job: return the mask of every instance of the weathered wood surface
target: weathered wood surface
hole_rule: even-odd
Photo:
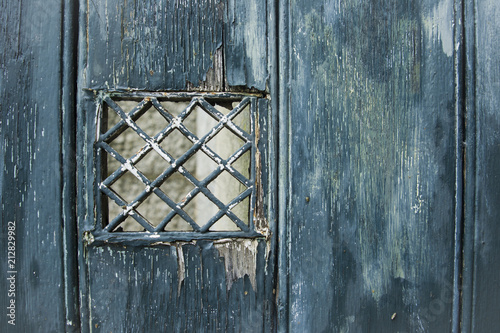
[[[500,23],[498,19],[500,12],[500,3],[491,0],[474,2],[474,6],[469,6],[470,16],[476,23],[475,35],[471,27],[468,42],[472,45],[468,63],[470,93],[469,97],[470,101],[467,116],[468,128],[467,156],[468,162],[467,205],[466,226],[467,246],[466,251],[469,255],[466,267],[467,281],[473,283],[464,285],[464,304],[471,307],[465,307],[463,330],[473,332],[496,332],[500,324],[500,244],[500,175],[499,171],[500,159],[500,118],[499,114],[500,96]]]
[[[270,319],[270,311],[272,307],[266,294],[265,275],[265,262],[266,242],[245,240],[240,242],[230,242],[219,244],[207,241],[200,241],[196,244],[182,244],[149,248],[92,247],[89,251],[89,272],[90,276],[92,327],[101,331],[138,332],[146,329],[152,331],[195,332],[260,332],[272,330],[273,325]],[[258,258],[256,262],[250,258]]]
[[[183,91],[188,90],[219,91],[267,89],[269,64],[267,32],[275,27],[267,23],[266,1],[260,0],[242,2],[229,0],[179,1],[162,0],[143,2],[106,0],[108,1],[80,1],[79,79],[78,88],[79,223],[81,240],[85,230],[92,230],[94,223],[94,176],[93,145],[96,127],[96,105],[92,90],[117,91],[130,90],[153,91]],[[257,240],[233,240],[166,243],[146,247],[142,241],[131,241],[124,245],[81,246],[80,269],[80,288],[82,303],[82,330],[123,331],[250,331],[272,331],[275,327],[275,254],[273,233],[269,238]],[[275,178],[273,167],[275,154],[274,150],[273,109],[264,104],[259,119],[259,147],[262,163],[260,168],[263,215],[271,231],[275,230],[273,217]]]
[[[98,89],[181,90],[196,90],[221,91],[236,86],[265,90],[268,77],[266,4],[266,0],[242,1],[205,0],[201,1],[187,0],[179,1],[161,0],[142,2],[105,0],[107,1],[81,1],[80,8],[82,14],[80,23],[82,28],[80,37],[85,66],[82,70],[85,77],[89,80],[86,88]]]
[[[75,203],[65,199],[68,189],[68,179],[74,179],[74,173],[67,178],[67,169],[72,167],[70,156],[75,154],[71,147],[62,145],[61,138],[67,127],[61,123],[72,111],[63,109],[70,104],[70,98],[62,93],[63,89],[73,90],[71,85],[62,87],[71,65],[64,58],[62,48],[69,39],[62,29],[68,22],[62,20],[64,12],[68,13],[62,1],[51,0],[47,1],[0,1],[0,126],[0,200],[1,204],[0,257],[1,301],[0,330],[4,332],[26,332],[31,331],[60,332],[71,329],[79,323],[65,309],[75,310],[77,303],[75,295],[68,300],[64,295],[70,295],[64,277],[68,275],[64,263],[67,258],[63,250],[66,229],[63,224],[66,217],[70,216]],[[9,221],[16,224],[15,267],[8,267],[7,255],[8,225]],[[7,306],[10,299],[15,299],[15,326],[8,324]],[[11,270],[15,270],[15,298],[7,295],[12,286],[6,282]],[[70,303],[68,307],[64,306],[67,299]],[[66,43],[67,50],[73,50]],[[71,22],[71,14],[66,18]],[[69,251],[69,256],[77,252]],[[77,287],[73,282],[71,288]]]
[[[288,241],[289,259],[288,296],[289,319],[280,328],[294,332],[361,332],[374,331],[443,332],[451,330],[454,273],[455,191],[455,142],[454,11],[454,1],[415,1],[377,0],[373,1],[293,1],[282,7],[282,16],[289,7],[287,26],[280,28],[289,31],[289,40],[283,40],[279,48],[290,56],[281,63],[290,74],[281,72],[283,85],[289,85],[289,91],[283,91],[281,101],[289,101],[287,120],[289,128],[289,157],[289,202]]]
[[[0,1],[0,226],[0,280],[7,280],[7,222],[16,222],[16,327],[8,326],[6,313],[0,315],[1,332],[47,332],[80,331],[78,295],[81,299],[82,331],[134,331],[171,329],[175,331],[275,331],[308,331],[495,332],[499,324],[499,240],[498,209],[499,119],[499,6],[496,1],[411,0],[335,1],[166,1],[79,1],[79,28],[73,15],[76,2],[26,0],[21,2]],[[78,167],[79,226],[84,230],[93,226],[92,148],[95,120],[93,95],[87,89],[120,90],[245,90],[253,88],[270,92],[270,115],[261,115],[264,205],[273,235],[279,235],[279,267],[275,267],[275,240],[181,243],[154,246],[83,246],[80,233],[80,286],[75,279],[75,172]],[[73,94],[79,93],[78,158],[75,164]],[[277,102],[280,114],[279,194],[275,186]],[[75,32],[79,38],[78,90],[75,85]],[[9,283],[1,283],[0,306],[7,309]],[[274,217],[279,209],[280,229],[276,229]],[[275,289],[278,269],[280,285]],[[279,72],[275,62],[279,55]]]

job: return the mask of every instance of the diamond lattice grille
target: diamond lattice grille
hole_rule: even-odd
[[[251,202],[254,194],[253,150],[255,146],[253,117],[256,104],[256,97],[208,96],[177,96],[173,99],[149,96],[132,99],[105,95],[101,101],[100,134],[96,144],[99,169],[98,189],[101,193],[102,232],[139,231],[162,233],[181,231],[202,234],[220,231],[247,233],[254,231],[251,217],[252,206],[241,202]]]

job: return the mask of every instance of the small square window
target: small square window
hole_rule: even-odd
[[[137,95],[117,94],[102,94],[98,102],[98,137],[95,144],[97,184],[97,210],[98,216],[95,234],[116,236],[133,234],[137,237],[158,237],[170,240],[213,239],[228,237],[255,237],[260,235],[254,228],[253,219],[255,203],[256,110],[259,98],[251,95],[235,94],[142,93]]]

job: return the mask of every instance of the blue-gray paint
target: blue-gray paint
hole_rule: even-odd
[[[473,285],[467,285],[468,289],[463,291],[471,295],[469,325],[465,329],[475,332],[495,331],[499,324],[498,311],[500,307],[499,276],[499,263],[500,231],[499,220],[500,180],[498,170],[498,166],[500,162],[500,120],[498,110],[500,99],[500,87],[498,83],[500,72],[499,36],[500,26],[498,20],[493,20],[500,12],[500,5],[495,1],[476,1],[475,6],[476,38],[472,53],[472,66],[468,68],[474,80],[473,90],[470,96],[474,104],[470,105],[467,115],[467,122],[471,124],[473,130],[469,135],[469,141],[466,148],[472,152],[468,157],[472,158],[470,171],[470,187],[466,189],[471,199],[468,210],[474,213],[466,216],[470,243],[473,247],[469,249],[473,256],[466,266],[468,277]]]
[[[224,331],[231,332],[247,331],[252,332],[264,331],[264,326],[269,319],[269,300],[265,300],[265,271],[259,273],[253,286],[248,275],[235,280],[229,289],[226,278],[226,267],[224,261],[215,245],[209,241],[199,241],[195,244],[179,244],[175,246],[162,246],[150,248],[93,247],[89,249],[89,257],[96,260],[89,260],[89,272],[92,276],[89,288],[94,291],[94,296],[90,301],[92,312],[92,326],[102,331],[140,331],[146,328],[152,331],[161,331],[170,330],[178,332]],[[257,249],[259,257],[264,258],[266,249],[266,242],[259,242]],[[185,265],[183,274],[178,274],[179,265]]]
[[[0,6],[1,27],[0,58],[0,140],[0,178],[1,190],[0,194],[1,216],[0,246],[3,250],[0,258],[1,300],[2,314],[0,318],[0,326],[4,332],[21,332],[43,330],[47,332],[60,332],[66,330],[66,314],[63,256],[63,225],[64,207],[63,186],[67,180],[60,171],[64,168],[61,154],[68,149],[61,145],[62,106],[66,103],[60,93],[63,87],[62,76],[66,70],[61,60],[62,44],[64,37],[63,28],[63,1],[25,1],[21,2],[1,1]],[[8,324],[7,310],[8,302],[15,298],[7,296],[10,285],[6,279],[12,275],[8,273],[7,248],[8,222],[16,222],[15,264],[16,276],[15,304],[16,326]],[[70,306],[77,304],[77,300],[72,299]]]
[[[289,206],[288,233],[289,237],[288,330],[295,331],[451,331],[455,215],[455,91],[454,59],[449,49],[452,39],[453,6],[449,2],[413,1],[352,1],[348,2],[300,1],[290,5],[289,30],[289,72],[290,92],[282,98],[290,98],[288,155],[289,169]]]
[[[498,199],[498,87],[499,69],[498,6],[495,1],[415,1],[411,0],[333,1],[166,1],[76,1],[1,1],[0,58],[0,128],[1,248],[6,248],[6,222],[17,222],[16,264],[18,272],[16,300],[17,327],[8,326],[5,315],[0,316],[1,331],[127,331],[153,329],[228,331],[434,331],[493,332],[498,326]],[[269,114],[260,114],[261,199],[257,202],[271,232],[269,238],[219,243],[205,240],[148,246],[135,240],[125,246],[97,243],[87,247],[82,232],[76,241],[76,224],[82,231],[93,228],[93,157],[91,153],[95,124],[94,93],[86,89],[165,91],[207,90],[224,91],[265,91],[269,99]],[[0,279],[6,280],[6,256],[0,256]],[[5,282],[0,290],[0,306],[7,308]]]
[[[104,0],[106,1],[81,1],[80,5],[82,16],[85,21],[81,22],[81,36],[80,45],[85,64],[81,71],[88,77],[87,88],[102,89],[133,88],[145,90],[185,90],[188,82],[197,85],[199,81],[204,81],[208,69],[213,65],[216,51],[222,44],[222,33],[224,4],[218,0],[190,1],[168,1],[164,0],[148,2]]]
[[[266,23],[267,7],[266,0],[243,1],[229,0],[225,5],[224,45],[225,65],[227,81],[230,86],[241,86],[261,90],[265,90],[268,77],[267,55],[267,40],[266,35],[268,27]]]
[[[272,331],[276,326],[275,304],[274,229],[273,213],[275,180],[272,168],[275,153],[271,147],[276,139],[272,119],[273,110],[264,99],[258,107],[258,148],[261,154],[258,164],[257,184],[259,213],[254,220],[257,230],[271,231],[268,236],[253,240],[236,240],[222,241],[199,240],[190,242],[192,236],[167,234],[153,242],[133,234],[121,239],[92,239],[85,231],[94,229],[94,197],[95,173],[93,156],[96,126],[96,99],[93,91],[124,92],[131,91],[139,95],[152,91],[173,91],[200,90],[257,92],[263,97],[269,78],[266,5],[264,1],[235,2],[231,1],[158,1],[151,3],[104,1],[96,4],[80,1],[78,134],[79,181],[78,188],[80,239],[86,242],[80,246],[80,286],[82,331],[90,331],[96,327],[103,330],[123,331],[147,327],[153,330],[170,327],[178,331],[199,331],[206,327],[210,331]],[[225,233],[215,233],[213,237],[220,238]],[[123,304],[125,308],[112,305]]]

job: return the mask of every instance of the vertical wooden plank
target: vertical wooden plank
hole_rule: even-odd
[[[476,14],[475,1],[463,1],[465,50],[464,75],[466,83],[464,108],[465,137],[464,146],[465,157],[464,169],[464,184],[465,188],[463,198],[463,234],[462,238],[463,248],[463,255],[460,320],[461,330],[464,332],[471,332],[473,315],[473,291],[474,257],[475,219],[476,203],[476,100]]]
[[[500,260],[500,227],[498,223],[500,212],[498,203],[500,199],[500,177],[498,171],[498,166],[500,162],[500,119],[498,111],[498,107],[500,100],[500,87],[499,83],[500,73],[500,37],[500,25],[497,18],[500,13],[500,4],[495,1],[475,1],[475,45],[468,46],[475,52],[475,91],[475,109],[470,109],[468,121],[475,127],[475,132],[470,133],[475,137],[475,146],[470,148],[475,154],[474,166],[469,172],[474,173],[475,183],[470,191],[474,191],[475,200],[468,203],[474,210],[474,220],[469,219],[468,224],[475,222],[472,237],[474,246],[466,249],[474,254],[473,261],[466,264],[473,265],[471,272],[473,280],[472,301],[472,312],[469,317],[471,326],[466,327],[464,331],[479,332],[488,332],[497,330],[500,320],[498,316],[498,310],[500,306],[499,277],[498,264]]]
[[[62,194],[63,179],[62,174],[61,122],[62,36],[62,1],[56,1],[1,1],[0,6],[1,25],[0,65],[1,75],[0,79],[1,109],[0,113],[1,189],[1,217],[0,246],[3,252],[0,258],[0,278],[3,282],[0,294],[2,313],[0,317],[0,325],[5,332],[54,331],[60,332],[65,330],[65,287],[63,273],[62,217],[65,200]],[[8,239],[8,227],[15,225],[15,261],[7,261]],[[6,314],[15,313],[15,326],[8,324],[14,317]],[[6,309],[15,300],[15,311]],[[6,283],[12,276],[15,283]]]
[[[290,34],[290,7],[288,1],[279,1],[277,6],[278,30],[276,47],[277,53],[277,64],[279,77],[275,78],[277,81],[278,90],[277,103],[279,111],[277,125],[279,129],[278,160],[278,245],[279,253],[277,262],[277,266],[279,271],[278,276],[277,306],[278,328],[278,332],[289,332],[289,327],[290,309],[289,305],[290,293],[290,284],[289,280],[290,272],[290,228],[289,217],[291,213],[290,204],[290,172],[292,165],[290,162],[290,126],[291,122],[290,113],[290,67],[291,49],[290,45],[291,41]]]
[[[294,331],[450,331],[453,299],[455,208],[455,149],[454,2],[373,0],[341,2],[331,1],[291,1],[288,26],[290,34],[289,61],[290,74],[281,81],[283,85],[289,84],[290,113],[290,166],[289,277],[289,330]]]
[[[226,77],[229,86],[245,86],[264,91],[268,82],[267,45],[267,40],[266,36],[267,30],[266,22],[267,8],[267,0],[242,1],[228,0],[227,3],[224,34],[224,50]]]
[[[78,240],[76,212],[76,176],[77,172],[76,155],[76,94],[78,62],[78,1],[70,1],[62,3],[63,23],[62,27],[63,35],[62,45],[61,116],[61,141],[62,187],[62,213],[63,235],[63,258],[66,324],[66,332],[80,332],[80,313],[78,273]]]
[[[466,189],[466,178],[465,174],[467,159],[466,155],[465,142],[467,137],[466,126],[468,83],[467,77],[469,73],[467,69],[467,27],[468,23],[465,21],[467,17],[467,5],[462,1],[455,1],[454,8],[454,40],[455,50],[454,54],[455,82],[455,187],[455,228],[453,294],[452,307],[452,332],[456,333],[461,331],[461,315],[463,307],[464,266],[465,259],[464,250],[466,225],[465,220],[466,210],[464,204],[466,200],[465,187]]]

